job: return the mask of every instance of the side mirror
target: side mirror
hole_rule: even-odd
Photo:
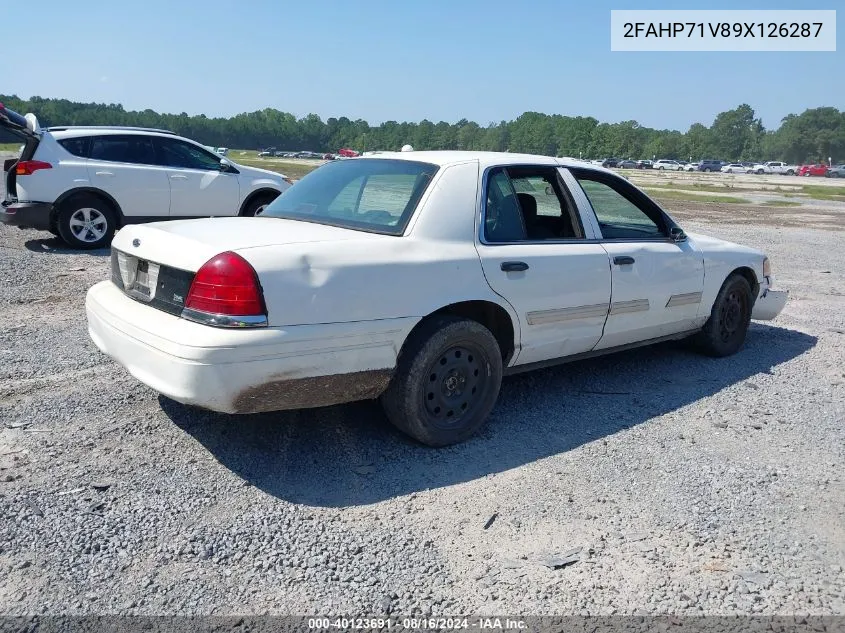
[[[684,231],[680,227],[674,226],[670,228],[670,238],[675,242],[681,242],[686,241],[687,237]]]
[[[231,163],[225,158],[221,158],[220,161],[220,171],[224,172],[229,171],[231,167]]]

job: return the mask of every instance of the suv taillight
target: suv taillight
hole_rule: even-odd
[[[267,325],[266,309],[261,288],[255,271],[245,259],[233,252],[224,252],[214,257],[203,265],[195,275],[185,301],[183,316],[192,320],[212,325],[234,327],[260,326]]]
[[[36,170],[47,169],[52,169],[52,164],[43,161],[33,160],[28,161],[18,161],[16,165],[15,172],[17,176],[32,175]]]

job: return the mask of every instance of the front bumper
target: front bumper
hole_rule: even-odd
[[[35,202],[13,202],[10,204],[4,204],[0,209],[0,222],[22,228],[31,228],[46,231],[50,230],[51,226],[51,219],[54,207],[51,203]]]
[[[765,288],[754,304],[752,312],[752,319],[757,320],[772,320],[778,316],[785,306],[788,298],[788,291],[778,291]]]
[[[386,388],[395,366],[399,347],[418,319],[411,318],[361,322],[240,329],[216,328],[194,323],[143,304],[128,297],[109,280],[97,284],[88,291],[86,301],[89,335],[100,350],[113,358],[144,384],[176,401],[224,413],[248,413],[325,406],[377,397]]]

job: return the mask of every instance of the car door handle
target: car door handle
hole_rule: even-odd
[[[100,176],[114,176],[114,173],[109,171],[97,171],[96,170],[95,175]]]
[[[630,256],[615,256],[613,262],[615,264],[620,266],[625,265],[630,265],[635,263],[635,259]]]
[[[529,269],[529,265],[527,263],[518,261],[509,261],[507,262],[502,262],[500,266],[501,270],[505,272],[519,272],[524,271]]]
[[[185,175],[179,174],[171,174],[170,177],[171,179],[180,180],[186,180],[189,178]]]

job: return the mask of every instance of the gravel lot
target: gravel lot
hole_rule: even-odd
[[[435,451],[412,444],[389,426],[376,406],[368,403],[303,412],[231,417],[192,410],[157,396],[100,354],[88,339],[83,309],[86,288],[107,276],[107,252],[70,253],[48,234],[0,227],[0,613],[55,613],[230,614],[235,613],[424,614],[673,613],[845,614],[845,265],[843,225],[817,217],[773,221],[771,210],[703,205],[675,206],[686,227],[765,248],[773,260],[778,284],[793,294],[784,314],[773,324],[754,324],[744,351],[731,359],[704,359],[677,345],[665,345],[506,379],[499,404],[482,435],[460,446]]]

